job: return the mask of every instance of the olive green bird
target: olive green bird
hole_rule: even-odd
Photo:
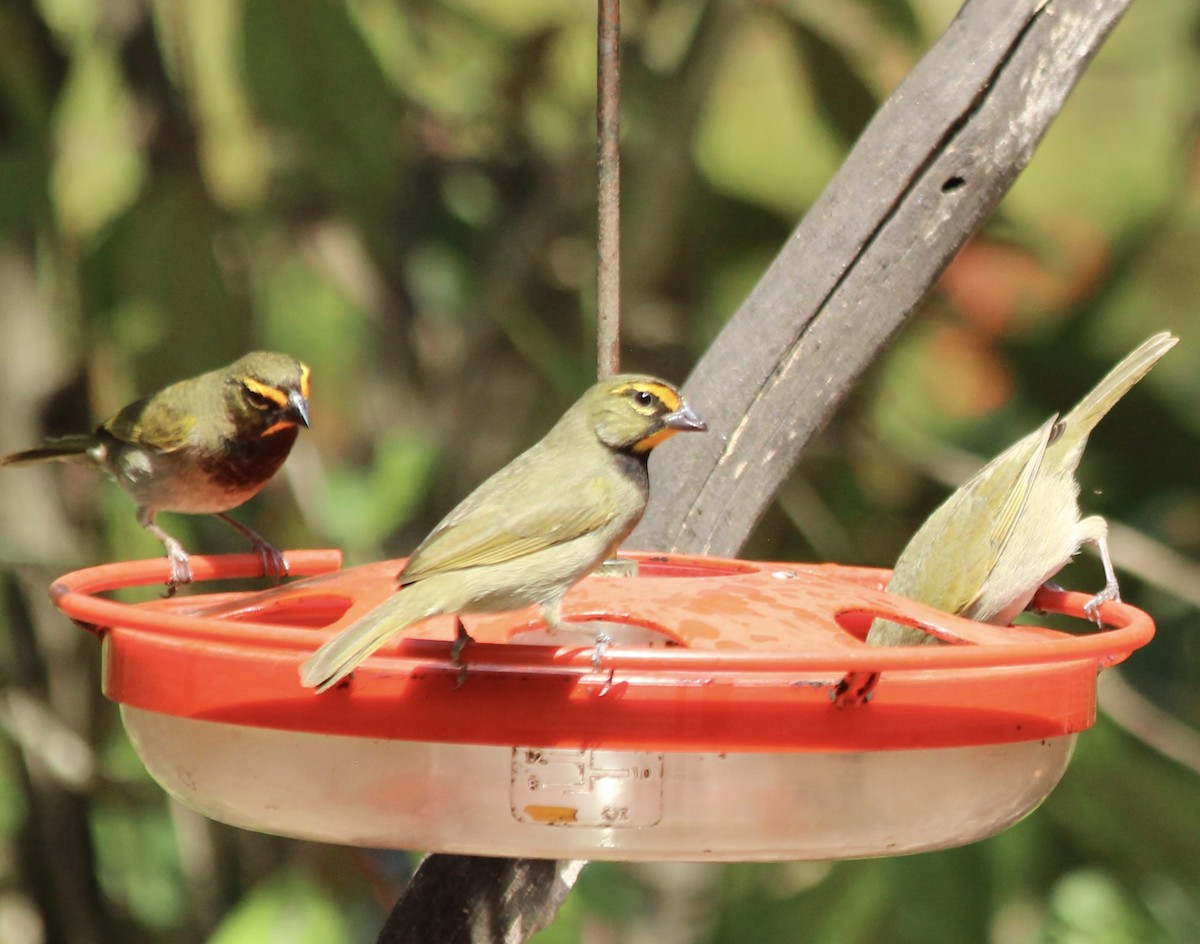
[[[1037,590],[1066,565],[1085,543],[1096,546],[1107,582],[1086,604],[1085,611],[1096,621],[1101,604],[1119,599],[1119,588],[1107,544],[1107,522],[1099,516],[1080,517],[1076,471],[1092,429],[1178,340],[1164,331],[1153,336],[1127,356],[1063,418],[1053,417],[989,462],[936,509],[914,535],[897,560],[887,591],[971,620],[1007,626],[1029,604]],[[868,630],[867,644],[877,646],[937,644],[940,639],[919,629],[877,618]],[[876,673],[849,673],[835,689],[834,700],[842,705],[865,701],[879,679]]]
[[[154,522],[157,511],[215,515],[250,540],[263,562],[264,575],[284,576],[288,570],[282,554],[255,531],[224,514],[257,494],[282,466],[294,444],[300,425],[309,426],[309,367],[291,356],[272,352],[252,352],[226,367],[172,384],[149,397],[127,405],[91,433],[65,437],[0,459],[0,465],[13,466],[55,460],[78,462],[105,471],[136,501],[138,523],[163,543],[171,566],[167,594],[192,580],[188,554],[179,543]]]
[[[677,432],[707,429],[673,386],[650,376],[622,375],[602,381],[588,390],[541,440],[477,487],[421,542],[398,575],[398,592],[320,647],[299,669],[303,685],[323,691],[338,683],[391,636],[417,621],[436,615],[504,611],[539,603],[547,626],[559,626],[561,601],[568,589],[612,555],[642,517],[649,494],[648,458],[652,449]],[[469,638],[459,619],[454,659]]]

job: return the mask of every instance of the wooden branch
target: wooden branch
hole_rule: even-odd
[[[711,426],[707,436],[684,437],[654,457],[654,499],[630,546],[720,554],[735,554],[810,440],[820,431],[871,361],[917,306],[954,254],[992,210],[1025,164],[1088,62],[1131,0],[970,0],[934,47],[881,108],[834,179],[688,379],[687,396]],[[583,863],[448,856],[427,857],[390,918],[379,944],[433,940],[462,944],[514,944],[525,939],[554,913]]]
[[[552,860],[491,858],[477,856],[431,855],[422,860],[408,887],[392,912],[376,944],[519,944],[550,923],[585,862],[557,862]]]
[[[629,541],[630,547],[718,554],[735,554],[810,441],[820,432],[870,363],[920,303],[949,261],[1001,199],[1030,156],[1090,59],[1131,0],[972,0],[872,120],[833,181],[801,222],[769,269],[700,361],[686,385],[689,400],[710,425],[709,435],[683,438],[655,456],[652,477],[657,486],[645,520]]]

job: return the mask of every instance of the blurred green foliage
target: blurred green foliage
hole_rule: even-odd
[[[22,448],[45,434],[81,429],[139,394],[262,346],[290,351],[314,367],[314,419],[277,484],[238,513],[282,545],[341,545],[352,563],[405,552],[468,489],[534,439],[592,378],[594,9],[571,0],[125,0],[7,0],[0,18],[0,451]],[[944,493],[953,446],[988,456],[1079,396],[1118,357],[1155,329],[1174,329],[1184,341],[1098,430],[1083,465],[1084,505],[1156,540],[1160,556],[1126,557],[1125,597],[1157,615],[1160,637],[1128,664],[1127,678],[1194,733],[1200,719],[1193,559],[1200,550],[1200,361],[1194,309],[1200,293],[1199,11],[1189,0],[1136,4],[1098,57],[1013,191],[786,485],[746,550],[748,556],[887,564]],[[43,586],[64,568],[160,553],[115,489],[71,468],[0,475],[0,602],[7,630],[0,637],[0,937],[5,943],[371,941],[411,864],[406,856],[364,854],[239,833],[174,806],[144,774],[98,686],[98,646],[44,603]],[[681,379],[822,188],[865,122],[956,12],[953,0],[784,0],[773,5],[702,0],[626,0],[624,16],[624,361]],[[1164,758],[1113,720],[1084,735],[1064,782],[1038,813],[999,837],[966,848],[894,860],[687,867],[591,865],[543,941],[852,942],[1186,942],[1200,939],[1200,789],[1196,769]],[[240,550],[235,537],[207,520],[170,518],[168,526],[195,550]],[[1063,574],[1070,586],[1096,586],[1098,571],[1089,560]],[[39,727],[23,722],[17,696],[45,708]]]
[[[209,944],[239,944],[250,941],[273,944],[341,944],[352,940],[347,924],[336,903],[320,885],[301,874],[282,872],[248,892],[244,899],[225,919],[209,939]]]

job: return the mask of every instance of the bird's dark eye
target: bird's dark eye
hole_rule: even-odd
[[[643,407],[649,407],[653,404],[655,399],[652,394],[644,390],[636,390],[633,394],[634,402]]]

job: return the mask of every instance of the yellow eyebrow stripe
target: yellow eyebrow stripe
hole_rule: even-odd
[[[246,388],[272,401],[281,407],[285,407],[288,402],[287,394],[283,391],[275,387],[260,382],[250,377],[244,377],[240,380]]]
[[[645,391],[655,396],[671,411],[677,411],[682,404],[679,394],[671,387],[667,385],[653,382],[635,381],[624,386],[618,391],[622,393],[634,390]]]
[[[300,392],[303,398],[307,401],[309,397],[310,381],[311,370],[307,364],[301,363],[301,369]]]

